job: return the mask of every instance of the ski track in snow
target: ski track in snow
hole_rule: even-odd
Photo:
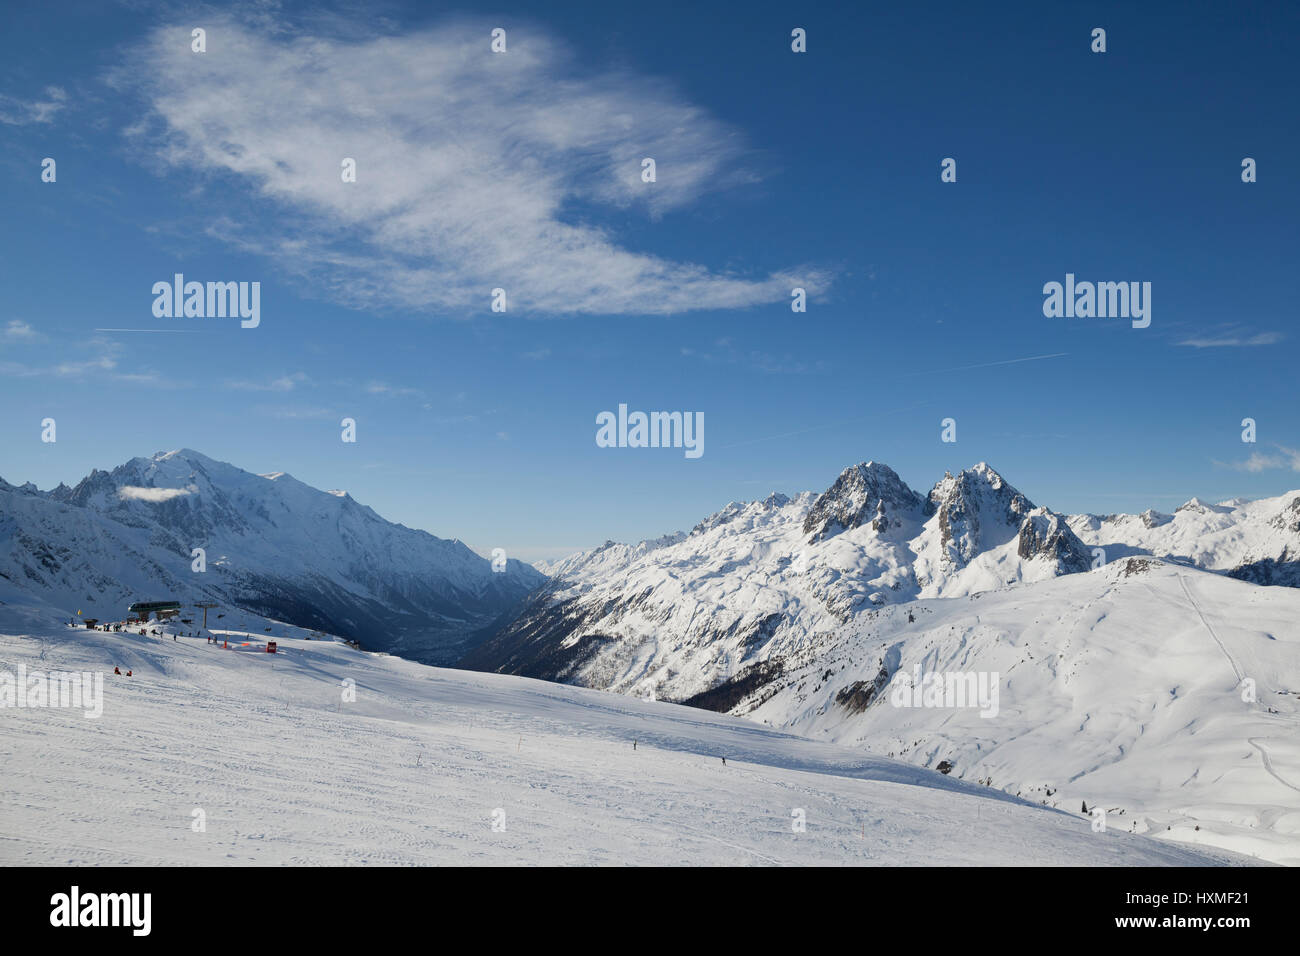
[[[1260,754],[1263,760],[1265,768],[1278,782],[1291,789],[1300,792],[1300,788],[1286,780],[1276,772],[1265,748],[1258,742],[1259,738],[1249,738],[1248,741]]]
[[[1187,598],[1189,603],[1231,667],[1239,685],[1245,676],[1235,660],[1229,652],[1217,633],[1206,617],[1190,590],[1185,577],[1182,573],[1177,573],[1177,577]]]
[[[1190,591],[1184,575],[1179,573],[1178,578],[1189,601],[1207,630],[1211,635],[1234,671],[1239,686],[1246,676],[1225,646],[1215,630],[1206,617]],[[1252,737],[1247,740],[1260,754],[1267,772],[1283,785],[1300,793],[1300,787],[1293,785],[1276,772],[1265,748],[1258,742],[1260,738]]]

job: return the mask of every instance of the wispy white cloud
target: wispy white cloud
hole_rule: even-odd
[[[740,365],[762,373],[797,375],[826,373],[828,364],[820,360],[809,362],[795,359],[788,355],[777,355],[759,350],[737,348],[729,336],[716,340],[710,350],[704,351],[689,347],[682,347],[678,350],[682,356],[696,359],[712,364]]]
[[[394,397],[401,397],[424,398],[425,394],[421,389],[409,387],[392,385],[382,382],[372,382],[366,386],[365,391],[370,394]]]
[[[75,377],[97,372],[110,374],[118,367],[118,356],[122,350],[121,344],[96,337],[88,342],[69,347],[89,355],[83,358],[59,358],[51,364],[41,364],[10,361],[0,362],[0,371],[15,377]],[[43,355],[49,349],[39,349]]]
[[[298,372],[280,376],[265,382],[244,380],[229,381],[225,383],[227,388],[239,390],[285,392],[294,390],[298,386],[306,383],[310,380],[305,373]]]
[[[1276,445],[1281,454],[1267,454],[1255,451],[1245,460],[1234,462],[1214,462],[1232,469],[1252,473],[1281,469],[1288,469],[1295,472],[1300,472],[1300,449],[1295,449],[1280,445]]]
[[[554,40],[533,29],[513,28],[505,55],[489,52],[490,23],[462,22],[410,35],[308,36],[215,20],[207,25],[208,53],[191,53],[188,27],[159,28],[113,81],[145,96],[153,117],[135,129],[135,140],[165,165],[209,171],[224,184],[243,182],[250,200],[275,204],[253,223],[233,214],[210,224],[210,234],[273,259],[331,298],[354,307],[486,311],[493,287],[505,288],[510,309],[550,313],[676,313],[700,309],[730,309],[788,300],[793,285],[820,292],[830,281],[825,272],[807,267],[761,277],[738,275],[623,248],[615,235],[576,210],[637,207],[656,217],[748,179],[741,135],[654,78],[623,72],[591,73]],[[650,156],[657,162],[657,183],[641,182],[641,159]],[[357,182],[341,182],[341,160],[356,159]]]
[[[7,94],[0,94],[0,122],[9,125],[25,125],[33,123],[51,123],[54,115],[64,108],[67,100],[66,90],[58,86],[49,86],[45,88],[43,98],[23,99]]]
[[[1276,344],[1284,340],[1285,336],[1279,332],[1266,332],[1246,335],[1228,332],[1212,336],[1192,338],[1181,341],[1177,345],[1199,348],[1250,347],[1264,346]]]
[[[119,370],[119,358],[124,349],[120,342],[97,336],[88,340],[60,347],[56,350],[45,344],[33,350],[37,357],[45,356],[43,362],[6,360],[0,362],[0,374],[14,378],[47,378],[82,379],[90,381],[108,381],[125,384],[139,384],[169,388],[182,388],[190,384],[182,378],[170,377],[149,368],[133,365],[124,371]],[[20,332],[18,340],[26,342],[43,342],[46,338],[38,332],[33,339]],[[66,357],[67,352],[74,353],[75,357]]]
[[[264,406],[256,406],[252,411],[256,414],[269,416],[273,418],[291,420],[318,420],[332,418],[336,413],[328,408],[317,406]]]
[[[130,372],[117,372],[113,374],[113,380],[117,382],[161,387],[166,388],[186,388],[192,384],[183,378],[171,377],[156,371],[132,371]]]
[[[161,488],[137,486],[124,486],[118,489],[118,496],[124,499],[159,503],[196,493],[198,488],[192,486],[181,488]]]
[[[15,319],[8,322],[0,334],[6,342],[34,342],[43,340],[44,336],[38,332],[29,324],[23,321]]]

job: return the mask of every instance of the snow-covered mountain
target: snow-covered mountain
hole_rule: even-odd
[[[1254,500],[1231,499],[1214,505],[1194,498],[1177,508],[1172,515],[1149,510],[1139,515],[1071,516],[1069,526],[1090,547],[1103,547],[1109,560],[1134,554],[1155,556],[1164,560],[1221,572],[1258,584],[1300,587],[1300,491],[1293,491],[1278,497]]]
[[[556,564],[552,578],[506,629],[465,657],[463,665],[687,703],[866,748],[1075,810],[1084,802],[1114,811],[1120,823],[1300,863],[1300,590],[1254,584],[1249,567],[1284,566],[1300,548],[1295,494],[1265,501],[1186,506],[1171,518],[1065,516],[1036,506],[985,464],[943,479],[924,497],[911,490],[886,466],[870,462],[846,469],[826,492],[731,504],[690,531],[633,547],[610,544]],[[989,676],[1001,691],[1001,709],[986,719],[973,710],[891,707],[887,689],[918,673],[953,672]]]
[[[921,598],[961,596],[1017,582],[1043,580],[1089,568],[1093,557],[1062,516],[1035,506],[986,464],[942,479],[925,497],[912,490],[886,465],[870,462],[847,468],[823,494],[773,495],[761,501],[731,504],[690,531],[634,546],[609,544],[550,566],[551,579],[509,627],[466,657],[464,665],[621,690],[654,688],[659,695],[682,701],[734,677],[746,665],[795,650],[813,636],[835,631],[872,610]]]
[[[48,492],[0,482],[0,575],[50,604],[89,616],[120,620],[129,602],[149,599],[208,600],[359,640],[366,646],[433,662],[447,662],[463,654],[486,628],[545,579],[532,567],[512,559],[501,573],[463,544],[389,522],[345,493],[319,491],[283,473],[257,475],[186,449],[129,461],[109,472],[95,470],[74,487],[62,485]],[[192,554],[197,547],[205,552],[206,571],[195,571]]]
[[[1300,582],[1300,491],[1272,499],[1207,505],[1194,499],[1172,515],[1063,515],[1035,505],[986,463],[940,480],[925,496],[911,489],[886,465],[869,461],[846,469],[823,494],[773,495],[759,501],[730,504],[685,532],[631,545],[611,543],[541,567],[551,578],[508,627],[466,657],[465,665],[624,690],[653,688],[670,699],[686,699],[734,677],[746,664],[795,649],[812,636],[836,631],[882,608],[926,598],[951,598],[1079,573],[1126,556],[1147,556],[1263,584]],[[668,660],[665,647],[691,660]]]

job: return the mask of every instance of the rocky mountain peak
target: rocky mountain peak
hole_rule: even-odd
[[[982,462],[953,476],[950,472],[932,489],[926,501],[926,514],[938,518],[945,566],[960,568],[995,541],[985,539],[991,531],[995,540],[1018,532],[1024,517],[1036,507],[988,465]]]
[[[905,484],[891,468],[881,463],[865,462],[845,469],[831,486],[816,499],[804,522],[803,530],[811,542],[821,541],[847,530],[869,523],[879,532],[902,520],[905,515],[919,511],[923,503],[921,496]]]
[[[1021,558],[1028,559],[1042,558],[1055,563],[1057,574],[1075,573],[1088,570],[1091,566],[1091,553],[1068,525],[1063,517],[1045,508],[1038,508],[1029,513],[1022,522],[1018,537],[1017,553]]]
[[[1271,524],[1278,529],[1295,533],[1300,533],[1300,495],[1298,495],[1272,519]]]
[[[1161,526],[1172,520],[1172,516],[1158,512],[1153,509],[1148,509],[1139,516],[1145,528],[1151,529]]]

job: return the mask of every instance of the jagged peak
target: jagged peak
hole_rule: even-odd
[[[767,498],[749,501],[731,501],[721,509],[695,525],[689,533],[691,535],[702,533],[728,523],[752,509],[759,511],[770,511],[788,504],[790,500],[787,496],[774,491]]]
[[[970,468],[962,470],[954,474],[950,471],[945,471],[944,478],[935,484],[937,488],[947,483],[970,484],[976,481],[983,482],[996,489],[1006,486],[1011,487],[999,472],[985,461],[980,461]]]
[[[870,522],[877,532],[884,531],[894,523],[884,516],[895,513],[919,510],[923,503],[922,497],[905,483],[892,468],[879,462],[867,461],[844,469],[829,488],[817,498],[805,519],[803,529],[813,543]]]
[[[777,507],[782,507],[790,502],[790,497],[777,491],[773,491],[767,497],[763,499],[761,503],[765,509],[769,509]]]
[[[1211,504],[1195,496],[1175,509],[1175,514],[1185,512],[1205,514],[1222,514],[1232,511],[1231,506]]]
[[[1167,523],[1172,520],[1172,516],[1159,512],[1150,508],[1140,514],[1139,518],[1146,528],[1154,528]]]
[[[979,488],[987,488],[992,492],[1001,509],[1008,513],[1008,517],[1016,520],[1036,508],[1034,504],[985,462],[981,461],[971,468],[961,471],[954,476],[950,471],[932,489],[926,499],[927,513],[932,515],[954,505],[959,501],[964,501],[978,508]]]

